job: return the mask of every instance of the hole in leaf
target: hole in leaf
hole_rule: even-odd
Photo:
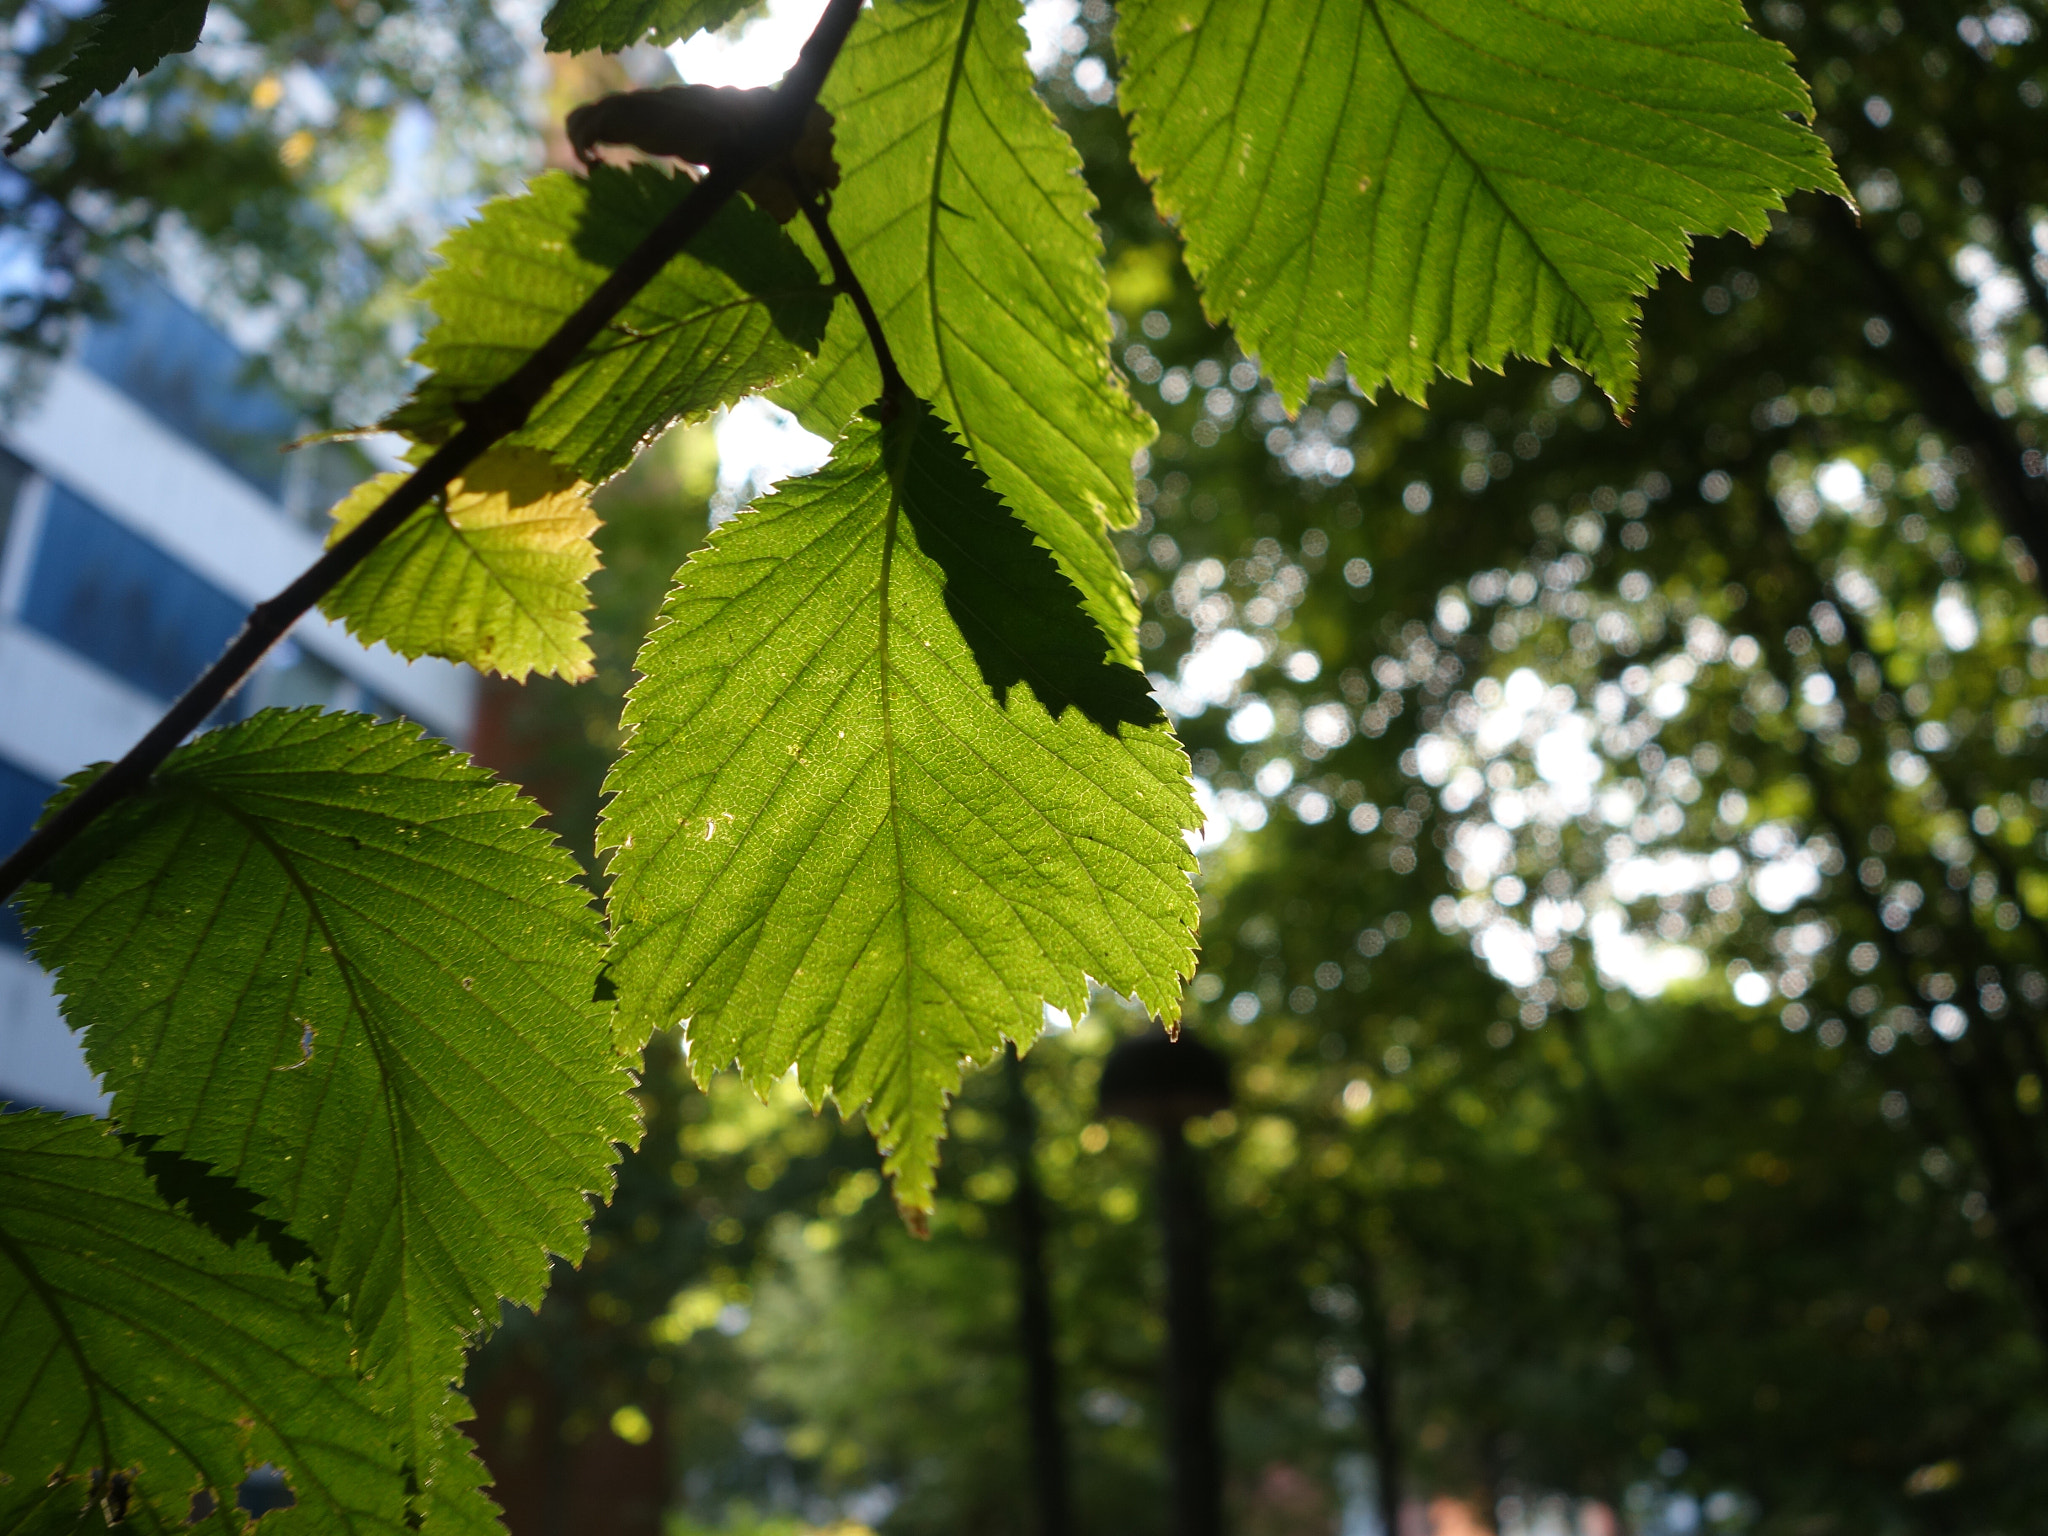
[[[236,1505],[254,1519],[273,1511],[293,1507],[297,1501],[282,1469],[269,1462],[250,1470],[236,1492]]]
[[[94,1468],[90,1477],[90,1499],[100,1505],[106,1524],[110,1527],[124,1523],[129,1513],[132,1500],[132,1492],[139,1468],[131,1468],[114,1472],[109,1476],[100,1468]]]

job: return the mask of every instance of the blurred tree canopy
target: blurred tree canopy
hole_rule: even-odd
[[[1122,363],[1161,432],[1141,461],[1144,520],[1119,542],[1145,607],[1144,656],[1190,747],[1212,821],[1203,848],[1203,955],[1188,1026],[1232,1059],[1239,1103],[1196,1128],[1215,1205],[1233,1527],[1248,1533],[1370,1529],[1376,1486],[1462,1501],[1504,1530],[1541,1531],[1573,1500],[1580,1531],[1795,1533],[2030,1530],[2048,1493],[2048,608],[2048,12],[2039,4],[1762,4],[1755,24],[1793,49],[1860,212],[1803,197],[1760,244],[1709,242],[1645,306],[1641,401],[1624,424],[1577,375],[1529,365],[1430,391],[1430,410],[1328,378],[1294,416],[1201,307],[1174,240],[1128,163],[1107,5],[1087,0],[1041,73],[1101,198]],[[659,1041],[642,1088],[650,1123],[583,1264],[473,1363],[478,1432],[521,1530],[578,1529],[571,1463],[616,1453],[691,1532],[855,1523],[901,1534],[1032,1529],[1013,1260],[1021,1170],[1049,1202],[1051,1287],[1081,1530],[1160,1531],[1159,1272],[1144,1135],[1093,1117],[1101,1058],[1145,1021],[1108,996],[1005,1075],[971,1079],[954,1124],[929,1243],[910,1240],[887,1209],[866,1135],[724,1080],[702,1096]],[[409,235],[345,236],[335,202],[374,176],[402,102],[422,101],[450,137],[514,120],[460,117],[511,77],[488,7],[335,7],[328,61],[273,58],[253,7],[233,67],[166,70],[124,116],[79,117],[32,175],[104,243],[181,220],[270,284],[301,281],[313,329],[416,260]],[[519,768],[586,856],[634,643],[707,518],[707,434],[695,432],[607,492],[594,683],[500,691],[486,755]],[[295,115],[297,70],[334,68],[335,129]],[[445,71],[381,42],[406,17],[452,47]],[[71,300],[67,289],[9,315],[24,336]],[[56,39],[62,13],[15,5],[11,24]]]
[[[1216,1204],[1234,1526],[1250,1531],[1368,1530],[1375,1473],[1413,1499],[1459,1498],[1505,1529],[1539,1530],[1559,1499],[1598,1501],[1633,1529],[1786,1532],[2024,1529],[2048,1491],[2048,1135],[2044,1135],[2048,624],[2040,587],[2048,407],[2048,45],[2039,8],[1773,4],[1755,20],[1796,52],[1861,213],[1803,198],[1760,245],[1710,243],[1646,307],[1643,399],[1625,424],[1575,375],[1520,365],[1412,404],[1328,380],[1292,418],[1227,335],[1206,323],[1174,242],[1126,165],[1105,8],[1080,11],[1042,82],[1086,153],[1108,236],[1121,359],[1162,432],[1141,463],[1146,517],[1121,545],[1146,607],[1145,647],[1213,806],[1193,1028],[1233,1059],[1239,1105],[1197,1128]],[[789,1106],[693,1096],[670,1182],[703,1248],[686,1275],[664,1270],[617,1347],[679,1339],[663,1398],[693,1519],[774,1508],[905,1532],[1032,1529],[1011,1257],[1019,1154],[1000,1075],[969,1084],[928,1246],[878,1212],[865,1149]],[[1093,1119],[1093,1082],[1110,1042],[1143,1022],[1108,997],[1027,1059],[1081,1530],[1160,1529],[1159,1273],[1143,1134]],[[536,683],[512,713],[534,743],[603,730],[602,710],[561,726],[569,690]],[[564,789],[581,841],[594,792]]]
[[[523,25],[484,0],[367,0],[338,4],[291,2],[213,4],[199,45],[59,123],[0,171],[0,211],[10,249],[10,280],[0,302],[0,340],[30,357],[62,349],[71,316],[97,307],[102,263],[116,257],[168,272],[178,290],[260,357],[282,384],[338,425],[373,419],[403,388],[413,320],[406,292],[425,273],[427,250],[444,229],[538,160],[538,137],[526,106],[536,94],[530,20]],[[91,8],[58,0],[0,0],[0,98],[13,122],[94,21]]]

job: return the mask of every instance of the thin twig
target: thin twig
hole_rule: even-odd
[[[893,410],[910,397],[910,390],[896,363],[874,306],[855,273],[829,222],[829,206],[813,196],[806,194],[800,197],[800,205],[831,266],[836,287],[850,298],[863,323],[876,358],[881,380],[881,399],[885,409]]]
[[[759,132],[719,163],[519,368],[466,412],[464,425],[362,522],[275,597],[257,605],[225,652],[134,747],[35,831],[0,867],[0,901],[5,901],[105,810],[140,789],[178,744],[203,725],[292,626],[411,515],[433,499],[490,446],[521,427],[553,386],[613,318],[706,226],[734,193],[762,167],[788,154],[799,140],[824,81],[861,9],[861,0],[831,0],[798,58],[779,86],[774,107],[760,118]]]

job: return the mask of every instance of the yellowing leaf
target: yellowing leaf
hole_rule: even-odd
[[[587,644],[588,577],[600,564],[592,536],[600,523],[589,503],[590,488],[536,450],[499,448],[481,458],[436,502],[424,507],[385,540],[323,600],[322,609],[367,643],[381,641],[406,657],[439,656],[522,680],[535,671],[577,681],[592,675],[592,654]],[[387,473],[361,485],[334,509],[330,546],[376,509],[405,476]]]

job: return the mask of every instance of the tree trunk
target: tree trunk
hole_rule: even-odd
[[[1016,1187],[1012,1202],[1019,1289],[1018,1318],[1019,1342],[1026,1368],[1026,1406],[1035,1494],[1037,1536],[1067,1536],[1073,1527],[1066,1439],[1060,1409],[1059,1371],[1045,1252],[1044,1202],[1035,1175],[1035,1115],[1025,1087],[1022,1063],[1012,1046],[1004,1063],[1011,1100],[1008,1105]]]
[[[1222,1470],[1215,1421],[1216,1372],[1211,1331],[1210,1262],[1206,1205],[1197,1162],[1177,1120],[1159,1129],[1159,1201],[1166,1248],[1169,1341],[1166,1380],[1172,1483],[1172,1536],[1221,1536]]]

